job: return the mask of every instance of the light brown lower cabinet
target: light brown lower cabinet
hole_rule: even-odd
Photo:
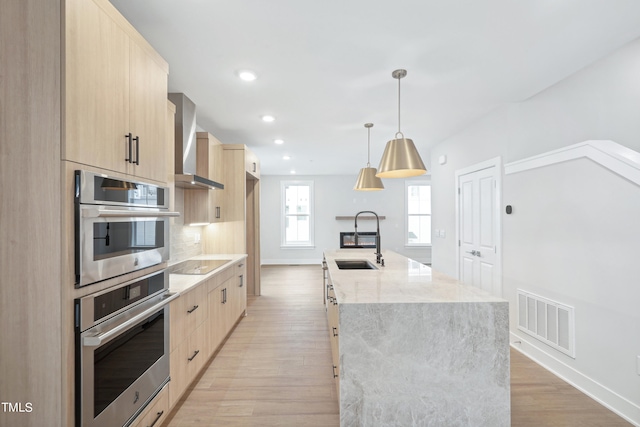
[[[206,322],[208,311],[205,286],[200,285],[190,290],[179,298],[170,303],[170,375],[171,379],[169,397],[171,408],[176,403],[209,357],[208,344],[206,336]]]
[[[200,372],[246,310],[246,289],[245,282],[246,272],[245,261],[241,260],[226,268],[212,277],[195,286],[170,303],[170,361],[169,408],[173,408]]]
[[[328,323],[333,365],[333,376],[335,380],[338,399],[340,394],[340,369],[339,346],[339,308],[333,287],[330,277],[328,276],[326,296],[327,294],[326,305]]]

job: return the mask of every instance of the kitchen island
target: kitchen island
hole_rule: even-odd
[[[336,366],[333,370],[338,382],[341,426],[510,426],[510,391],[508,325],[508,302],[474,287],[465,285],[420,263],[390,251],[383,251],[385,267],[377,264],[372,249],[325,250],[327,308]],[[366,260],[378,269],[339,269],[336,260]]]

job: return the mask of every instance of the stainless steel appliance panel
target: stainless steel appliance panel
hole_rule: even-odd
[[[162,271],[120,285],[102,292],[76,300],[75,306],[76,332],[76,425],[86,427],[124,426],[134,418],[169,380],[169,302],[176,298],[178,294],[171,295],[167,293],[169,273]]]
[[[168,261],[170,254],[170,218],[180,214],[168,211],[169,188],[138,182],[131,182],[84,171],[76,171],[75,206],[75,265],[76,287],[81,287]]]

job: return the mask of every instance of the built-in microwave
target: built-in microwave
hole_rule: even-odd
[[[78,170],[75,174],[75,286],[81,287],[168,261],[170,256],[169,219],[180,214],[169,210],[169,188],[139,181],[132,181],[111,177],[107,175]]]

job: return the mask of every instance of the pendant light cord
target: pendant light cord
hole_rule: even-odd
[[[395,136],[396,140],[399,136],[404,139],[404,136],[401,131],[401,97],[400,80],[406,76],[406,70],[395,70],[391,75],[398,80],[398,131]]]
[[[402,135],[401,130],[401,104],[401,93],[400,86],[401,78],[398,78],[398,131],[396,135],[397,136],[398,134]]]
[[[368,133],[367,154],[368,152],[367,159],[367,168],[371,167],[370,166],[370,128],[373,127],[373,123],[367,123],[364,125],[367,129]]]
[[[367,128],[368,134],[368,152],[367,163],[367,167],[370,167],[370,127]]]

